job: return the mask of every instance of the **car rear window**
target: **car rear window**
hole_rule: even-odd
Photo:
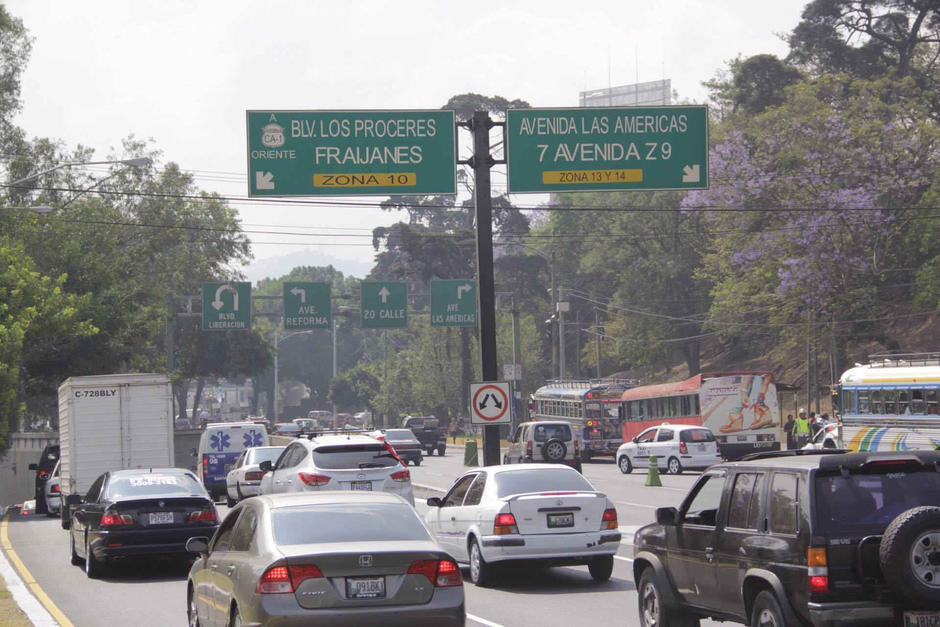
[[[411,431],[406,429],[390,429],[386,431],[385,435],[387,439],[402,440],[412,440],[416,438]]]
[[[541,468],[537,469],[518,470],[496,473],[494,475],[496,481],[498,498],[512,495],[548,491],[556,492],[561,491],[593,491],[591,484],[576,471],[572,469],[562,468]]]
[[[109,482],[107,489],[107,496],[112,499],[118,498],[180,495],[178,496],[202,495],[204,490],[199,482],[192,475],[184,473],[151,473],[130,476],[112,477]]]
[[[255,448],[249,449],[248,458],[245,463],[252,464],[259,464],[264,461],[276,461],[283,451],[285,447],[276,447],[266,448]]]
[[[397,465],[398,461],[388,450],[383,443],[359,444],[321,446],[315,449],[313,453],[314,466],[321,469],[345,469],[389,467]]]
[[[713,433],[707,429],[688,429],[680,431],[680,441],[685,442],[710,442],[715,441]]]
[[[911,508],[921,506],[940,506],[940,474],[933,470],[917,470],[905,469],[895,472],[855,474],[830,476],[817,476],[815,482],[817,523],[823,530],[838,531],[858,527],[884,527],[899,514]]]
[[[278,545],[291,545],[333,542],[405,541],[425,541],[430,539],[428,532],[411,507],[403,503],[344,503],[282,507],[274,509],[271,515],[275,540]]]
[[[558,439],[564,441],[571,441],[571,428],[566,424],[540,424],[536,426],[534,436],[535,441],[542,442],[552,439]]]

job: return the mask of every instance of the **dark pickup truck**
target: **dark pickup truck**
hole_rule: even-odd
[[[403,419],[402,424],[402,428],[410,429],[413,433],[429,456],[436,450],[439,456],[444,456],[446,448],[446,435],[440,426],[440,421],[434,417],[422,417],[408,416]]]

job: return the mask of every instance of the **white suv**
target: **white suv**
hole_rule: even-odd
[[[630,473],[633,468],[648,468],[650,456],[655,456],[657,469],[666,469],[671,474],[679,474],[685,469],[704,469],[722,460],[717,442],[712,432],[706,427],[691,425],[662,423],[658,426],[649,428],[618,448],[616,459],[622,473]]]
[[[299,439],[291,442],[274,463],[262,462],[258,467],[265,472],[260,485],[260,494],[328,490],[351,490],[382,491],[397,494],[414,505],[414,499],[410,473],[393,449],[386,444],[366,435],[350,434],[327,434],[307,440]]]
[[[581,472],[581,452],[583,448],[583,436],[575,425],[565,421],[537,421],[521,423],[517,426],[503,459],[503,464],[532,462],[543,463],[558,463],[568,465]]]

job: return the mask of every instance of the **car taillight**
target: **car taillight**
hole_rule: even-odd
[[[263,477],[264,473],[260,471],[249,471],[245,473],[245,481],[260,481]]]
[[[436,587],[445,587],[458,586],[462,585],[462,579],[460,571],[456,563],[450,560],[420,560],[412,563],[406,574],[413,574],[424,575]]]
[[[533,454],[533,446],[531,441],[526,442],[526,456],[531,457]]]
[[[202,472],[204,479],[208,478],[208,474],[209,472],[208,468],[209,464],[208,459],[208,455],[204,454],[202,461]]]
[[[574,456],[579,458],[580,454],[580,444],[579,440],[575,439],[574,442]]]
[[[60,486],[57,484],[55,484],[51,486],[50,491],[53,493],[60,493]]]
[[[38,479],[43,480],[47,480],[50,475],[51,474],[47,471],[39,471],[38,474]]]
[[[606,508],[602,516],[602,529],[618,529],[618,518],[616,508]]]
[[[206,522],[215,523],[218,519],[216,510],[213,508],[206,508],[208,509],[199,510],[191,512],[189,516],[189,522]]]
[[[407,469],[403,469],[391,474],[390,478],[396,481],[404,482],[406,481],[410,481],[410,471]]]
[[[121,514],[107,513],[102,516],[99,523],[101,527],[114,526],[129,525],[133,524],[133,517],[127,514]]]
[[[298,475],[299,479],[306,485],[311,486],[320,486],[325,485],[331,481],[331,477],[329,476],[312,473],[299,472]]]
[[[496,516],[494,523],[493,535],[499,535],[519,533],[514,516],[510,513],[501,513]]]
[[[827,556],[825,547],[810,547],[807,552],[807,561],[809,580],[808,586],[810,594],[820,594],[828,592],[828,577]]]
[[[273,566],[267,569],[260,579],[256,587],[256,594],[269,594],[292,593],[304,580],[315,578],[322,578],[323,574],[317,566],[310,564],[302,564],[298,565],[285,565]]]
[[[679,450],[680,454],[688,454],[688,448],[686,442],[680,442],[679,446]]]

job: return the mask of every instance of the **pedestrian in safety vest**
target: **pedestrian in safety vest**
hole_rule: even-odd
[[[809,421],[807,417],[805,409],[801,408],[799,411],[798,416],[794,423],[793,430],[793,436],[796,442],[796,448],[801,448],[808,442],[811,433],[811,429]]]

